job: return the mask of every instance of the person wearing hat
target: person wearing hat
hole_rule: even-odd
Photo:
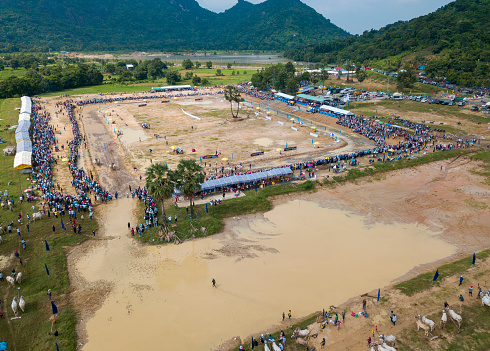
[[[472,297],[473,287],[474,286],[470,286],[469,289],[469,296]]]

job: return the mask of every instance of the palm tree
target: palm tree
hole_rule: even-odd
[[[168,168],[166,164],[160,163],[155,163],[148,168],[146,172],[146,187],[150,195],[154,200],[156,202],[161,202],[163,220],[162,223],[162,227],[166,229],[165,221],[166,217],[165,211],[164,204],[165,199],[171,198],[174,191],[174,185],[171,180],[172,172]]]
[[[192,203],[192,199],[195,193],[201,190],[201,185],[204,181],[205,177],[202,172],[202,168],[193,160],[181,160],[177,166],[176,171],[172,173],[173,180],[178,188],[185,196],[189,198],[191,211],[191,216],[193,211]]]
[[[233,118],[237,118],[239,113],[240,106],[239,106],[241,101],[242,103],[244,100],[241,96],[240,91],[239,89],[231,85],[229,85],[225,87],[224,94],[226,100],[230,102],[230,106],[232,115]],[[236,114],[234,113],[233,108],[233,102],[237,103],[237,109]]]

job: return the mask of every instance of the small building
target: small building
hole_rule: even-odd
[[[126,64],[126,69],[128,70],[132,70],[134,67],[134,65],[132,64]]]

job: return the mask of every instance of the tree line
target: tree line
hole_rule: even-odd
[[[407,22],[398,22],[377,30],[366,31],[361,35],[352,36],[346,39],[317,44],[306,45],[285,51],[285,56],[295,60],[328,63],[342,63],[349,60],[354,60],[360,62],[365,66],[370,66],[386,70],[398,70],[404,66],[407,61],[414,61],[417,66],[411,65],[411,69],[418,69],[425,64],[425,72],[429,77],[442,79],[446,78],[452,83],[462,85],[486,84],[490,76],[490,32],[488,22],[488,10],[490,6],[490,0],[457,0],[428,15],[419,17]]]
[[[26,95],[31,96],[43,93],[63,90],[86,86],[97,85],[102,84],[103,80],[103,76],[95,65],[78,64],[71,66],[54,65],[38,69],[30,69],[24,77],[12,76],[4,80],[0,81],[0,98],[8,98]]]

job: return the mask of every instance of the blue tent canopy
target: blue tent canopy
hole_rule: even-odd
[[[24,120],[20,120],[18,126],[16,129],[16,133],[21,132],[28,132],[31,124],[30,125],[30,121]]]
[[[249,183],[275,177],[292,174],[292,170],[288,167],[278,168],[267,171],[253,173],[220,178],[207,181],[201,184],[202,190],[210,190],[230,186]]]
[[[32,152],[32,142],[27,140],[22,140],[17,143],[17,152],[25,151]]]
[[[15,135],[16,141],[18,142],[22,140],[30,141],[30,135],[28,131],[23,131],[25,132],[16,132]]]

